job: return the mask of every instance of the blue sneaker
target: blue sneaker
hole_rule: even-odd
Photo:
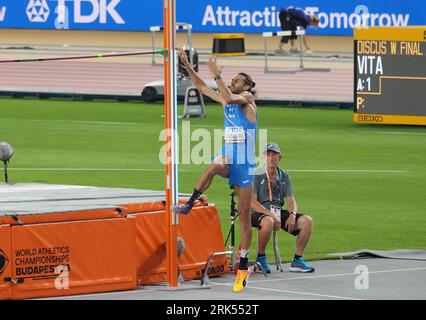
[[[195,203],[193,202],[187,201],[186,203],[177,205],[173,208],[173,212],[179,214],[187,215],[192,209]],[[197,200],[198,201],[199,201],[206,204],[207,202],[207,197],[200,195]]]
[[[266,256],[258,256],[256,260],[256,262],[259,262],[266,273],[271,273],[271,269],[270,268],[267,261]]]
[[[295,272],[300,272],[305,273],[314,272],[315,270],[314,268],[304,261],[302,257],[300,257],[292,262],[290,267],[290,271]]]
[[[186,204],[177,205],[174,209],[174,212],[180,214],[186,215],[191,211],[192,207],[194,206],[188,203],[184,203]]]

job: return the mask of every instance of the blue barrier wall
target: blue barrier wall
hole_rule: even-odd
[[[301,7],[309,12],[319,14],[320,24],[318,29],[310,29],[309,34],[346,35],[352,35],[353,26],[361,24],[366,26],[407,25],[425,25],[426,0],[366,0],[362,1],[348,0],[300,0],[288,1],[266,0],[261,1],[239,0],[177,0],[177,21],[193,24],[193,32],[231,32],[256,33],[279,30],[278,13],[281,7],[293,5]],[[0,28],[60,29],[148,31],[150,26],[162,25],[162,0],[0,0]]]

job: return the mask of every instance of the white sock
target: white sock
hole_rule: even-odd
[[[247,258],[248,258],[249,254],[249,250],[243,249],[241,249],[240,256],[240,257]]]

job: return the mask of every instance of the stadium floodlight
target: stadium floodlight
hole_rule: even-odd
[[[8,163],[14,153],[14,150],[11,144],[7,142],[0,142],[0,161],[3,161],[4,163],[4,169],[5,179],[5,183],[8,183]]]

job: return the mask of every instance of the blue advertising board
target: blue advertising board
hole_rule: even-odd
[[[176,0],[177,14],[177,21],[192,24],[194,32],[220,32],[257,33],[280,30],[278,15],[281,7],[292,6],[300,7],[309,13],[318,15],[320,23],[318,28],[309,30],[309,34],[338,35],[352,35],[354,26],[392,26],[425,25],[426,0],[332,0],[302,0],[286,1],[268,0],[258,1],[236,0]],[[163,0],[0,0],[0,28],[55,29],[88,30],[107,30],[148,31],[150,26],[162,25],[162,10]]]

